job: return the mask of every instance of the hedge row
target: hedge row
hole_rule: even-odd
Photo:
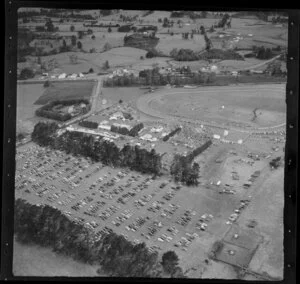
[[[179,127],[177,128],[169,133],[169,134],[163,137],[163,141],[167,141],[177,133],[181,131],[181,127]]]

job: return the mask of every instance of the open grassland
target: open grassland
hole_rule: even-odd
[[[89,99],[92,93],[95,83],[96,82],[90,81],[71,81],[67,82],[51,82],[51,85],[47,88],[43,94],[35,103],[35,104],[39,105],[43,105],[51,101],[58,100],[62,100],[85,99]]]
[[[139,98],[145,91],[145,90],[135,87],[127,87],[125,88],[103,88],[102,90],[103,98],[112,103],[117,103],[121,100],[124,102],[131,103],[135,106],[135,103]]]
[[[248,208],[240,220],[240,224],[245,225],[249,220],[253,219],[258,222],[257,229],[263,235],[264,240],[250,264],[251,269],[259,273],[266,273],[275,278],[283,278],[283,218],[284,196],[283,186],[284,174],[283,168],[272,172],[268,179],[266,180],[255,194],[254,201]]]
[[[158,35],[160,39],[159,43],[156,47],[157,50],[161,52],[165,55],[169,56],[171,51],[175,48],[180,49],[190,49],[196,52],[202,51],[205,47],[205,41],[203,36],[201,35],[196,34],[192,40],[183,40],[182,37],[181,32],[180,34],[176,34],[172,35],[166,34]]]
[[[17,84],[17,106],[16,127],[17,133],[21,132],[26,133],[30,133],[33,129],[34,125],[36,122],[35,111],[39,106],[34,104],[37,99],[43,94],[44,90],[43,84]]]
[[[58,276],[73,277],[89,277],[98,276],[97,271],[98,267],[80,263],[75,261],[71,258],[54,253],[51,249],[33,245],[25,245],[15,241],[14,243],[13,256],[13,276],[29,276],[52,277]]]

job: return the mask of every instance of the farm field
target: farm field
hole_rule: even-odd
[[[67,82],[51,82],[51,85],[48,87],[46,89],[42,96],[41,95],[35,103],[37,105],[42,105],[46,104],[51,101],[56,100],[62,100],[85,99],[89,99],[92,93],[93,89],[95,85],[95,82],[91,81],[71,81]]]
[[[112,32],[107,32],[107,28],[95,27],[89,27],[93,31],[94,39],[90,35],[86,35],[80,40],[82,44],[82,50],[77,50],[78,59],[78,63],[74,65],[69,62],[69,56],[74,52],[66,52],[53,55],[41,56],[42,61],[47,61],[52,59],[56,59],[58,66],[55,68],[60,72],[72,73],[81,70],[81,72],[87,71],[92,67],[96,73],[101,71],[103,63],[107,60],[112,68],[128,67],[130,65],[134,65],[147,67],[153,64],[147,60],[140,60],[141,55],[145,58],[146,51],[143,50],[123,48],[123,39],[126,33],[118,32],[116,28],[112,28]],[[238,49],[251,49],[253,45],[271,47],[287,47],[287,32],[284,32],[285,27],[281,27],[253,18],[232,18],[232,25],[225,32],[218,30],[208,34],[215,48],[222,48],[222,43],[224,39],[228,48],[231,44]],[[180,48],[189,49],[196,51],[201,51],[205,49],[205,41],[202,35],[196,33],[193,39],[189,40],[182,39],[182,32],[188,32],[192,29],[198,28],[202,25],[208,29],[219,20],[217,17],[209,16],[204,19],[196,19],[195,22],[186,17],[182,18],[171,18],[175,23],[173,27],[167,28],[163,28],[157,20],[171,14],[170,12],[156,11],[145,17],[141,17],[145,24],[154,25],[158,27],[157,37],[161,38],[156,48],[168,57],[171,50],[175,48],[180,49]],[[257,63],[265,62],[262,60],[256,60],[245,57],[245,61],[235,60],[217,62],[221,70],[233,71],[241,68],[249,68]],[[59,35],[67,37],[68,43],[71,36],[77,36],[78,31],[88,30],[88,27],[83,26],[82,22],[71,22],[59,23]],[[103,17],[98,23],[106,23],[110,20],[113,25],[117,23],[121,25],[126,24],[121,22],[118,14]],[[33,62],[30,63],[30,56],[28,56],[27,62],[18,63],[18,69],[27,67],[40,68]],[[199,68],[203,67],[201,62],[197,61],[193,62],[184,63]],[[177,23],[178,19],[182,20],[183,25],[180,29]],[[112,50],[104,51],[104,45],[109,45]],[[140,11],[133,11],[133,15],[142,15]],[[40,23],[33,23],[29,27],[33,28]],[[72,24],[75,29],[73,32],[69,30]],[[29,26],[20,23],[20,27]],[[165,61],[162,57],[159,61]],[[174,33],[172,36],[167,32]],[[45,51],[49,47],[45,46]]]

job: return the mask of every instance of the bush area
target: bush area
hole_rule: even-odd
[[[170,52],[170,56],[174,59],[178,61],[187,61],[208,60],[216,59],[223,60],[244,60],[243,56],[232,50],[211,49],[201,53],[194,52],[193,50],[188,49],[184,49],[176,50],[178,49],[174,49]]]
[[[86,104],[86,107],[81,109],[81,112],[78,114],[83,114],[88,112],[90,109],[90,105],[88,100],[81,99],[79,100],[61,100],[53,101],[43,106],[35,111],[35,114],[38,116],[56,120],[61,121],[66,121],[72,118],[72,114],[65,112],[60,112],[53,109],[57,106],[69,106],[78,104],[82,103]]]
[[[175,268],[179,269],[181,273],[175,277],[184,277],[181,268],[177,266],[178,257],[175,253],[164,255],[162,261],[159,260],[157,252],[150,252],[144,243],[134,245],[121,236],[113,232],[104,234],[97,238],[95,232],[82,224],[71,220],[59,210],[48,205],[44,205],[40,206],[31,204],[22,199],[17,199],[15,203],[14,230],[17,241],[26,244],[34,243],[46,247],[51,247],[57,253],[70,256],[75,260],[92,265],[95,264],[101,266],[101,271],[112,276],[123,277],[162,277],[162,271],[173,273]]]
[[[170,172],[176,182],[181,182],[186,184],[187,185],[196,185],[198,184],[199,172],[199,165],[198,163],[194,163],[192,164],[186,157],[176,154],[175,154],[170,168]]]
[[[199,172],[200,168],[198,163],[192,163],[193,159],[201,153],[206,149],[212,144],[212,140],[208,140],[206,143],[199,147],[195,149],[187,155],[186,156],[182,156],[177,154],[175,154],[171,165],[170,172],[176,182],[182,182],[186,184],[187,185],[197,185],[198,183]]]
[[[272,169],[276,169],[280,166],[281,162],[281,157],[277,157],[273,159],[269,162],[269,164],[271,168]]]
[[[124,25],[119,27],[118,30],[118,32],[126,32],[127,33],[131,31],[132,29],[132,25],[130,24],[126,25]]]
[[[77,155],[88,157],[97,162],[102,162],[103,164],[110,165],[117,167],[126,167],[141,172],[155,174],[160,174],[162,169],[161,156],[153,149],[150,151],[143,149],[136,145],[134,146],[127,144],[121,149],[113,142],[102,139],[96,139],[93,135],[72,131],[74,132],[67,131],[54,139],[54,129],[56,128],[48,123],[40,122],[34,127],[32,134],[32,140],[38,144],[60,150]]]
[[[81,121],[77,124],[80,126],[92,129],[97,129],[99,124],[96,122],[84,120],[82,121]]]
[[[174,130],[170,132],[170,133],[163,137],[163,141],[167,141],[177,133],[181,131],[181,127],[179,127]]]
[[[130,136],[135,137],[137,136],[139,131],[144,128],[144,127],[143,123],[140,123],[136,125],[131,129],[130,130],[125,127],[120,127],[113,125],[111,127],[111,131],[117,133],[124,135],[126,135]]]
[[[51,145],[54,143],[55,139],[55,135],[57,130],[58,130],[58,126],[55,122],[51,123],[46,123],[40,122],[36,124],[33,131],[31,135],[32,140],[42,146],[46,146]]]
[[[213,245],[211,250],[209,254],[209,257],[213,259],[216,259],[217,256],[224,246],[224,243],[220,241],[216,241]]]
[[[25,80],[33,78],[35,75],[33,71],[29,68],[25,68],[23,69],[22,69],[18,77],[18,80]]]
[[[253,53],[254,53],[256,58],[261,59],[269,59],[273,57],[274,55],[271,49],[270,48],[266,48],[263,46],[259,47],[257,46],[253,46]]]

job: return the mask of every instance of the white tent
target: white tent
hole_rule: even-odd
[[[66,78],[67,74],[65,73],[63,73],[58,76],[59,79],[63,79]]]

